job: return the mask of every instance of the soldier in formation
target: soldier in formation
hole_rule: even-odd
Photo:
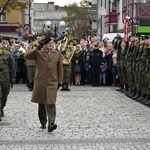
[[[118,74],[121,81],[122,85],[121,89],[118,91],[122,91],[125,92],[126,96],[144,104],[148,106],[150,106],[150,38],[147,36],[142,37],[138,35],[133,35],[129,37],[129,40],[121,43],[121,51],[118,47],[118,53],[120,57],[117,57],[121,60],[119,60],[120,64],[118,68]]]

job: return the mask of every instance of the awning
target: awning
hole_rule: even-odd
[[[16,32],[16,29],[19,27],[17,26],[1,26],[0,24],[0,32]]]

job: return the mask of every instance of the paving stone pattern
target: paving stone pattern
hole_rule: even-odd
[[[9,96],[7,105],[4,110],[5,116],[0,123],[0,150],[150,150],[150,108],[143,105],[127,97],[122,93],[116,91],[114,87],[101,87],[79,86],[70,86],[71,92],[62,91],[58,91],[57,104],[57,117],[56,122],[58,126],[57,130],[49,134],[46,130],[39,129],[40,125],[38,118],[37,109],[37,104],[31,103],[30,101],[32,93],[33,92],[29,92],[26,86],[22,84],[16,84],[11,91]]]

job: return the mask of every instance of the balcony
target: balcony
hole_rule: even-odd
[[[139,19],[150,19],[150,3],[137,3],[136,6],[136,17]]]
[[[117,22],[117,16],[118,16],[117,12],[108,12],[110,13],[106,14],[104,18],[105,18],[105,24],[113,24],[111,25],[116,24],[117,24],[118,20]]]

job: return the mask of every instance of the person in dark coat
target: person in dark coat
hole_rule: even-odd
[[[92,47],[92,51],[90,53],[89,66],[90,64],[92,75],[92,86],[99,86],[100,84],[100,67],[102,63],[103,59],[103,53],[100,49],[99,51],[99,47],[97,43],[93,43]]]
[[[63,70],[61,53],[59,51],[55,50],[54,49],[54,41],[50,38],[46,37],[37,48],[35,48],[25,54],[25,58],[27,59],[31,59],[35,60],[36,68],[36,69],[33,92],[31,101],[39,104],[39,108],[38,112],[39,116],[39,119],[41,123],[41,128],[44,129],[46,128],[47,118],[46,116],[48,116],[48,132],[51,132],[57,128],[57,125],[55,124],[56,114],[56,103],[57,91],[62,83],[63,77]]]

